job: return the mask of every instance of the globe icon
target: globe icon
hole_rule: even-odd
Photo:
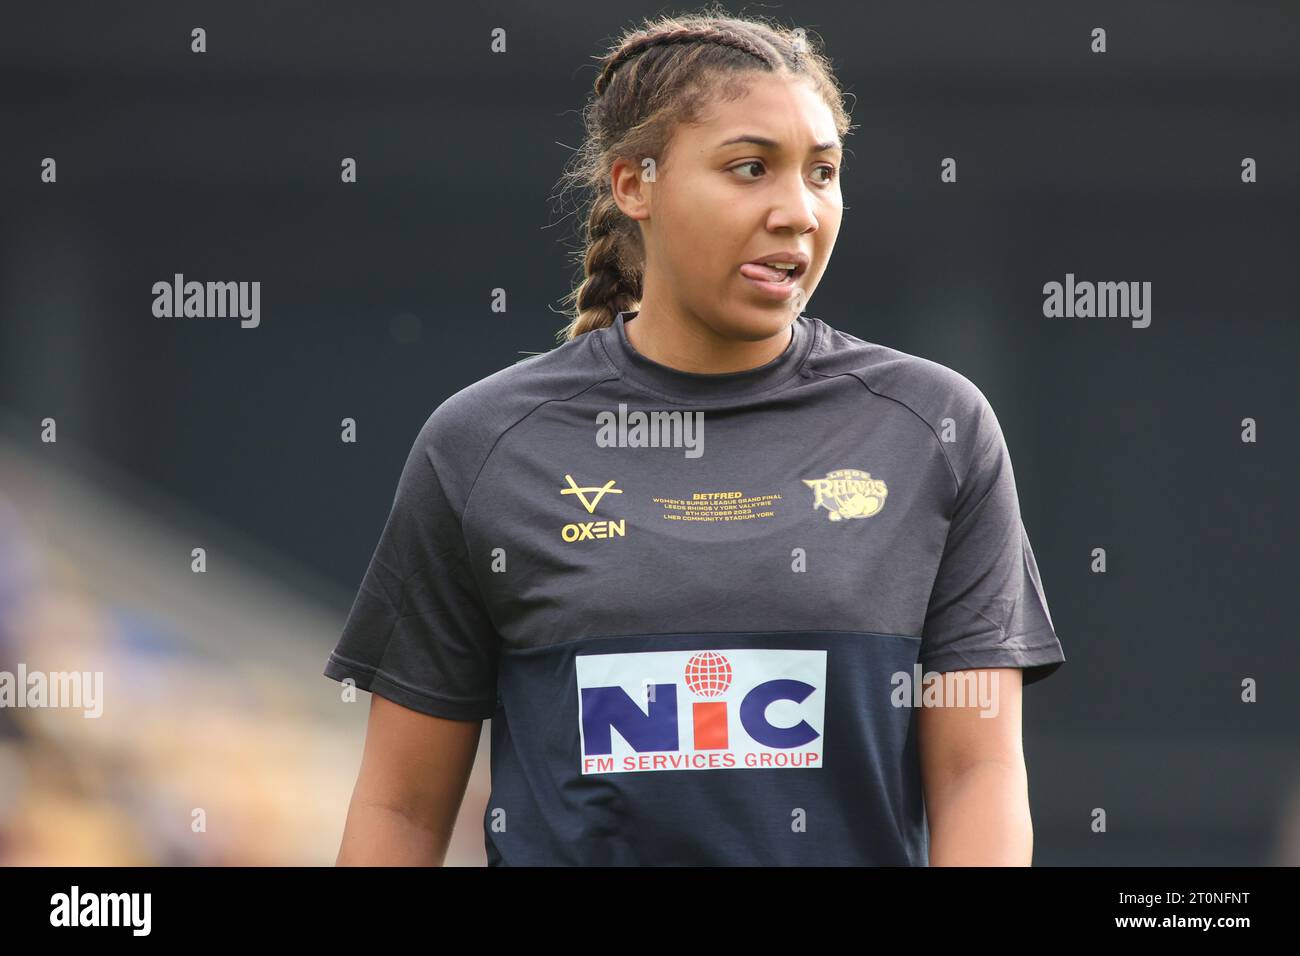
[[[705,651],[696,654],[690,658],[685,667],[685,682],[691,691],[700,697],[718,697],[726,692],[732,682],[732,670],[729,661],[721,655],[711,651]]]

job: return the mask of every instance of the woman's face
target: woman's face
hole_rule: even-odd
[[[679,125],[657,167],[645,172],[630,164],[615,164],[613,175],[614,194],[624,212],[640,222],[647,255],[642,309],[698,320],[723,337],[756,340],[780,333],[805,307],[828,263],[841,223],[843,205],[839,177],[842,153],[832,113],[809,82],[759,74],[749,85],[745,98],[714,104],[701,125]],[[747,265],[754,260],[785,252],[801,253],[807,258],[794,278],[774,287],[762,280],[763,271]]]

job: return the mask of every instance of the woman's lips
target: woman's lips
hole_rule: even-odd
[[[741,275],[766,297],[778,300],[785,300],[790,298],[798,287],[794,278],[786,277],[788,271],[751,263],[746,263],[740,267]]]

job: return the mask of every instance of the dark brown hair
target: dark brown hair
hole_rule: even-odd
[[[806,77],[831,109],[841,141],[852,127],[829,61],[815,48],[803,29],[788,29],[760,20],[727,16],[726,11],[704,8],[701,12],[648,20],[641,29],[627,30],[600,61],[594,89],[583,114],[587,136],[562,178],[562,183],[588,191],[585,234],[577,261],[583,278],[565,299],[572,322],[557,332],[557,340],[570,341],[585,332],[611,325],[619,312],[637,309],[643,291],[644,249],[638,224],[621,212],[612,195],[610,181],[613,162],[621,157],[639,165],[646,156],[659,161],[678,122],[699,122],[711,98],[738,99],[746,93],[745,74],[755,72]]]

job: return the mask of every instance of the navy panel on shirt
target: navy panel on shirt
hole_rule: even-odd
[[[912,711],[890,705],[891,674],[913,672],[920,639],[858,632],[792,632],[636,635],[586,639],[505,654],[501,669],[501,705],[492,721],[492,794],[485,816],[489,863],[603,865],[924,865],[927,852]]]

